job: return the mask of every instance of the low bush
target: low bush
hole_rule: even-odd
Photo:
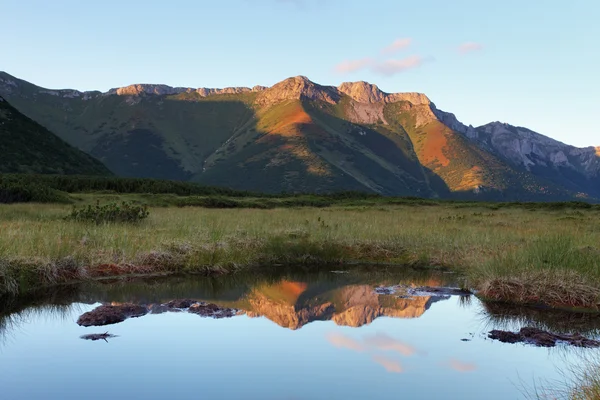
[[[0,203],[19,203],[26,202],[49,203],[69,203],[70,201],[67,195],[45,186],[34,184],[4,183],[0,183]]]
[[[78,221],[93,222],[97,224],[117,222],[118,223],[137,223],[145,219],[150,215],[146,205],[140,205],[129,202],[124,202],[120,203],[110,203],[102,206],[98,202],[95,206],[89,205],[78,209],[75,205],[67,219]]]

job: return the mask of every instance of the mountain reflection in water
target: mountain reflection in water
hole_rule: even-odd
[[[263,316],[283,327],[291,329],[298,329],[310,322],[318,320],[332,320],[338,325],[356,327],[369,324],[378,317],[383,316],[398,318],[415,318],[420,316],[436,301],[447,299],[450,296],[398,298],[392,295],[383,295],[375,293],[373,285],[348,285],[322,292],[317,290],[311,292],[310,284],[299,282],[282,281],[275,284],[259,287],[248,294],[247,299],[250,306],[246,311],[250,317]]]
[[[114,305],[128,303],[144,305],[150,310],[171,300],[187,298],[216,304],[220,306],[238,309],[250,317],[265,317],[282,327],[295,330],[313,321],[330,320],[341,326],[359,327],[371,323],[378,317],[409,318],[419,318],[435,302],[449,298],[449,296],[434,296],[404,297],[375,293],[374,288],[382,285],[431,286],[451,283],[444,274],[410,270],[375,273],[358,269],[341,274],[328,271],[318,271],[310,273],[279,272],[275,274],[242,275],[214,278],[181,276],[177,277],[130,280],[119,280],[58,288],[4,301],[0,306],[0,321],[4,320],[22,311],[30,312],[37,307],[47,308],[52,305],[64,307],[74,303],[94,304],[99,303]]]
[[[546,327],[559,334],[574,329],[587,336],[597,338],[600,321],[595,314],[573,313],[485,304],[473,296],[409,296],[413,291],[401,288],[432,286],[456,286],[455,275],[439,272],[356,267],[342,273],[327,271],[271,271],[267,273],[237,274],[215,278],[186,276],[146,279],[123,279],[47,289],[16,298],[0,298],[0,386],[3,399],[80,399],[83,392],[86,399],[126,398],[163,399],[221,398],[226,399],[254,398],[361,399],[399,396],[414,399],[450,398],[479,399],[483,392],[488,399],[521,398],[519,389],[513,385],[521,377],[560,378],[557,368],[569,365],[581,350],[562,346],[550,350],[527,345],[506,344],[487,339],[488,331],[503,327],[515,332],[524,326]],[[149,314],[104,327],[85,327],[77,325],[78,317],[102,305],[130,303],[145,307]],[[176,312],[165,303],[187,299],[240,310],[243,316],[215,319],[186,312],[190,301],[173,302]]]

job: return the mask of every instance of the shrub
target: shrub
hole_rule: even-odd
[[[146,205],[140,205],[129,202],[122,202],[121,204],[115,203],[110,203],[102,206],[98,203],[94,206],[90,205],[80,208],[74,206],[70,215],[66,218],[71,220],[80,221],[93,222],[97,224],[114,222],[125,223],[137,223],[145,219],[150,215]]]
[[[0,182],[0,203],[16,203],[27,202],[50,203],[69,203],[70,201],[66,195],[62,193],[45,186],[35,184],[5,183]]]

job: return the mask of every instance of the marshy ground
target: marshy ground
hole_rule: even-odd
[[[549,207],[534,203],[500,207],[492,203],[422,203],[392,204],[374,202],[366,205],[335,205],[328,207],[301,207],[264,209],[246,208],[150,207],[148,218],[138,223],[89,223],[64,219],[70,213],[70,206],[55,204],[16,204],[0,206],[0,292],[15,293],[46,285],[96,278],[133,274],[190,273],[217,274],[264,266],[362,263],[445,268],[465,276],[462,286],[475,289],[484,299],[572,308],[598,309],[600,302],[600,211],[593,207]],[[128,198],[120,196],[79,194],[76,198],[80,204]]]

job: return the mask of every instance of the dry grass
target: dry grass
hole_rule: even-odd
[[[555,400],[559,399],[570,400],[600,400],[600,354],[596,353],[592,355],[582,355],[578,357],[576,362],[569,362],[570,366],[566,370],[561,372],[564,376],[564,382],[550,383],[542,383],[541,387],[535,387],[533,390],[525,388],[524,392],[528,398],[543,400]]]
[[[61,219],[70,211],[68,207],[57,205],[18,204],[0,206],[0,292],[24,290],[41,285],[120,273],[170,272],[221,273],[259,265],[367,262],[447,266],[465,271],[471,286],[484,289],[486,296],[513,301],[516,292],[519,301],[584,306],[589,306],[600,285],[598,246],[600,242],[600,216],[597,211],[572,211],[530,210],[519,208],[494,210],[463,205],[346,207],[259,210],[254,209],[152,208],[148,220],[138,225],[115,224],[95,225]]]
[[[578,307],[600,309],[600,262],[598,250],[587,246],[581,247],[573,235],[554,234],[534,239],[517,249],[496,256],[480,267],[472,270],[470,274],[483,297],[492,300],[507,301],[528,304],[544,304],[557,307]]]
[[[579,381],[575,388],[572,389],[571,398],[573,400],[596,400],[600,399],[600,365],[597,364],[582,371],[579,376]]]
[[[483,280],[479,287],[480,295],[488,299],[528,304],[546,304],[558,307],[569,307],[600,308],[600,289],[576,272],[567,270],[559,271],[534,270],[529,272],[519,273],[512,277],[502,277]]]

